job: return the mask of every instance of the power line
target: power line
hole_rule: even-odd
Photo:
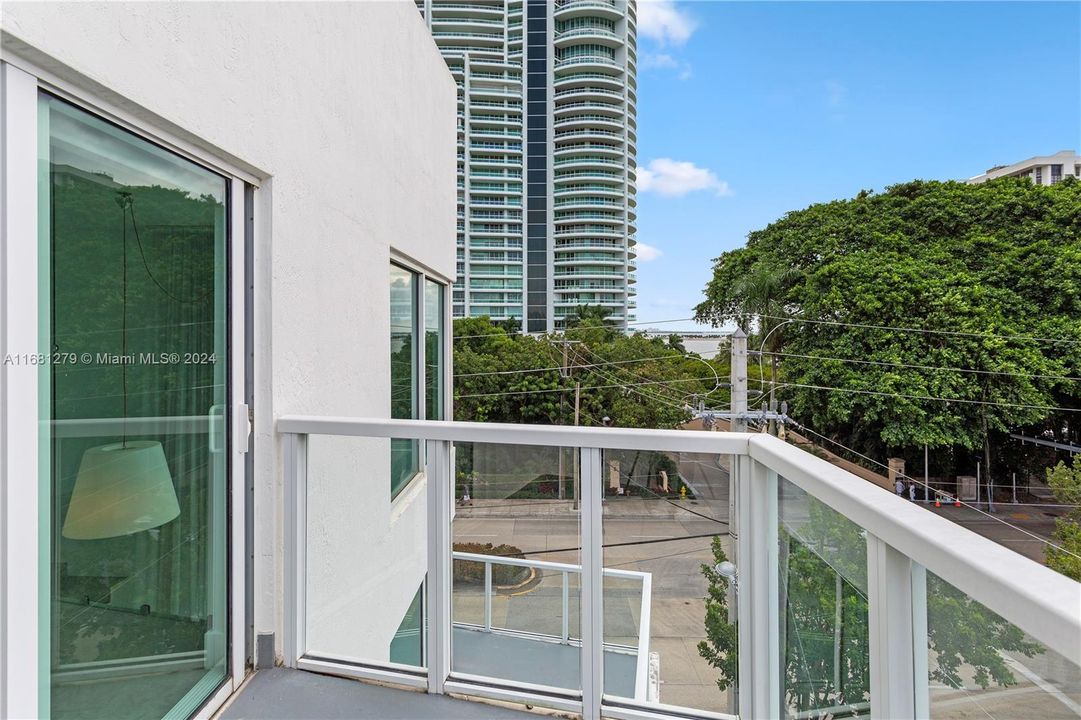
[[[948,371],[967,373],[1023,377],[1081,382],[1081,377],[1063,376],[1029,373],[982,370],[944,366],[936,366],[904,363],[895,361],[876,361],[815,355],[781,352],[760,351],[762,355],[781,357],[789,357],[881,366],[891,366],[925,370]]]
[[[468,339],[503,336],[508,337],[518,337],[521,333],[506,331],[501,332],[469,335],[453,336],[453,341]],[[695,321],[695,318],[676,318],[672,319],[647,321],[638,321],[626,323],[627,326],[658,325],[679,322]],[[603,327],[578,327],[566,328],[560,332],[564,334],[602,329],[620,330],[620,326],[612,325],[607,325]],[[539,339],[543,339],[546,333],[527,333],[527,335]],[[726,332],[724,336],[731,334]]]
[[[672,398],[655,393],[646,393],[639,391],[633,391],[644,397],[651,398],[662,403],[681,408],[682,404],[677,401],[673,401]],[[604,379],[619,383],[620,378],[598,371],[594,371]],[[623,371],[643,382],[650,382],[649,379],[627,370]],[[572,351],[575,356],[575,360],[579,361],[583,359],[579,352],[579,347],[575,347]],[[595,357],[601,357],[582,344],[581,348]]]
[[[536,390],[509,390],[505,392],[472,392],[468,395],[459,395],[458,398],[489,398],[497,396],[526,395],[536,395],[545,392],[566,392],[569,388],[561,387]],[[697,383],[702,382],[702,378],[696,377],[689,377],[684,379],[673,379],[673,381],[651,381],[647,383],[617,383],[613,385],[590,385],[581,389],[586,390],[601,390],[616,387],[623,387],[627,388],[637,385],[658,385],[674,383]]]
[[[685,378],[687,379],[661,380],[632,383],[620,383],[604,385],[582,386],[581,391],[615,388],[631,388],[638,385],[663,385],[693,382],[701,382],[702,378]],[[460,399],[479,397],[507,396],[565,392],[569,390],[564,387],[559,388],[483,393],[474,393],[456,396]]]
[[[711,538],[727,533],[703,533],[676,537],[671,537],[645,540],[621,542],[609,543],[603,543],[602,548],[624,547],[646,545],[691,540],[703,538]],[[580,551],[581,547],[570,547],[521,552],[521,555],[525,556],[556,553]]]
[[[932,396],[880,391],[844,388],[788,382],[779,385],[778,389],[785,387],[799,387],[803,388],[887,397],[921,400],[939,401],[948,403],[952,402],[985,406],[996,406],[1062,412],[1081,412],[1081,409],[1028,404],[954,398],[947,398]]]
[[[983,515],[1032,538],[1038,541],[1081,560],[1081,555],[1071,552],[1063,547],[1009,522],[991,513],[984,511],[978,507],[962,500],[955,494],[955,500],[965,506]],[[789,422],[802,430],[825,440],[844,449],[865,460],[888,470],[889,466],[835,440],[815,431],[800,423],[790,418]],[[907,479],[928,490],[937,494],[937,490],[927,483],[900,472],[899,476]]]
[[[688,353],[677,355],[669,355],[614,361],[608,361],[576,365],[574,369],[588,369],[605,366],[636,364],[654,361],[696,359]],[[562,365],[550,367],[495,371],[455,374],[455,378],[475,377],[540,372],[559,371],[564,369]]]
[[[944,330],[935,330],[897,326],[888,326],[835,321],[794,318],[758,313],[758,317],[763,317],[791,322],[851,327],[901,332],[909,332],[990,339],[1004,339],[1037,342],[1081,344],[1081,340],[1075,340],[1063,338],[1047,338],[1019,335],[1007,335],[991,333],[980,333]]]

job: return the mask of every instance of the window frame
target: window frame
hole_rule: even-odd
[[[185,130],[150,112],[136,116],[119,105],[127,101],[118,93],[98,87],[77,75],[65,80],[22,55],[6,51],[0,65],[0,81],[4,211],[0,217],[0,253],[6,260],[0,268],[0,310],[6,322],[0,325],[0,344],[6,353],[40,349],[49,331],[39,323],[42,262],[38,240],[42,219],[38,199],[39,95],[46,93],[134,136],[226,178],[226,201],[227,409],[227,520],[225,557],[227,592],[227,667],[224,679],[200,701],[194,716],[214,714],[244,681],[251,656],[248,652],[249,602],[249,536],[245,520],[248,508],[246,466],[250,428],[245,400],[249,384],[244,361],[247,352],[246,285],[244,274],[249,257],[245,241],[249,231],[244,214],[246,188],[259,189],[260,177],[199,146],[197,136],[181,137]],[[6,507],[1,507],[0,553],[5,576],[19,577],[20,592],[0,598],[0,625],[12,641],[23,647],[24,662],[0,667],[0,685],[9,691],[0,708],[6,715],[31,717],[48,715],[50,700],[50,614],[44,600],[51,597],[49,573],[40,560],[51,544],[50,528],[41,515],[51,502],[51,492],[39,479],[49,451],[41,449],[46,437],[38,431],[40,376],[21,387],[2,378],[6,403],[0,407],[6,421],[0,425],[0,445],[16,447],[39,447],[39,452],[12,453],[0,461],[0,484],[8,494]],[[34,485],[12,482],[13,477],[37,477]]]
[[[388,266],[398,268],[412,274],[415,280],[411,298],[413,306],[412,326],[413,330],[413,351],[411,359],[418,382],[414,389],[416,401],[413,419],[427,420],[427,400],[428,378],[426,354],[427,339],[425,289],[428,282],[434,283],[441,288],[441,308],[440,329],[442,336],[439,344],[443,355],[443,362],[440,392],[444,419],[453,417],[451,390],[452,384],[452,299],[450,295],[453,281],[391,247]],[[413,497],[415,493],[409,492],[419,478],[426,477],[425,467],[427,460],[425,443],[417,443],[418,464],[416,472],[395,491],[392,484],[390,500],[394,507],[408,497]]]

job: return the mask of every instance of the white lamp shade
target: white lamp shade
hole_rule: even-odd
[[[89,448],[83,455],[61,534],[68,539],[100,539],[127,535],[160,526],[176,518],[180,511],[168,464],[161,444],[155,441],[128,441]]]

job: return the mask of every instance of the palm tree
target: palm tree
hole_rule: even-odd
[[[759,262],[752,271],[742,276],[729,290],[730,296],[736,299],[737,315],[736,320],[741,327],[750,327],[752,321],[757,328],[755,335],[763,352],[769,354],[771,365],[770,403],[773,408],[778,366],[777,354],[783,346],[783,327],[788,321],[787,307],[784,301],[784,293],[799,275],[798,271],[792,268],[779,268]]]

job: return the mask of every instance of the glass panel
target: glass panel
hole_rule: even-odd
[[[789,714],[805,717],[868,717],[870,712],[869,629],[865,535],[861,528],[781,477],[778,481],[779,509],[779,551],[781,634],[784,668],[782,705]]]
[[[399,664],[417,666],[424,666],[424,635],[423,631],[426,626],[423,598],[424,587],[423,583],[414,597],[391,642],[390,651],[390,662]]]
[[[930,715],[936,719],[985,718],[989,719],[1038,718],[1045,720],[1081,717],[1081,669],[1057,653],[1043,646],[1018,628],[931,572],[927,572],[927,612]]]
[[[427,563],[427,494],[405,494],[395,503],[386,492],[386,477],[393,463],[389,449],[394,439],[311,435],[308,439],[306,557],[306,654],[348,662],[374,664],[396,663],[414,668],[423,666],[423,596],[418,590],[425,578]]]
[[[452,671],[569,690],[580,690],[580,540],[576,493],[578,450],[512,445],[464,443],[455,446],[456,508],[452,528],[454,553]]]
[[[443,396],[445,359],[444,354],[444,310],[445,286],[430,280],[425,280],[425,353],[427,372],[425,381],[426,403],[426,420],[445,420]]]
[[[51,426],[48,482],[50,486],[50,629],[51,717],[134,718],[189,715],[225,677],[228,623],[226,595],[226,294],[226,180],[52,97],[40,96],[42,255],[48,268],[42,305],[53,361],[44,371],[46,410]]]
[[[686,454],[637,450],[609,450],[602,452],[603,512],[603,556],[604,694],[643,703],[672,705],[716,712],[734,712],[736,663],[734,603],[727,581],[711,569],[731,555],[728,532],[729,458],[710,454]]]
[[[416,364],[417,309],[416,300],[417,275],[398,266],[390,265],[391,384],[391,418],[417,419],[418,401],[418,374]],[[391,443],[392,464],[390,473],[392,498],[396,496],[419,471],[419,442],[411,439],[394,439]]]

